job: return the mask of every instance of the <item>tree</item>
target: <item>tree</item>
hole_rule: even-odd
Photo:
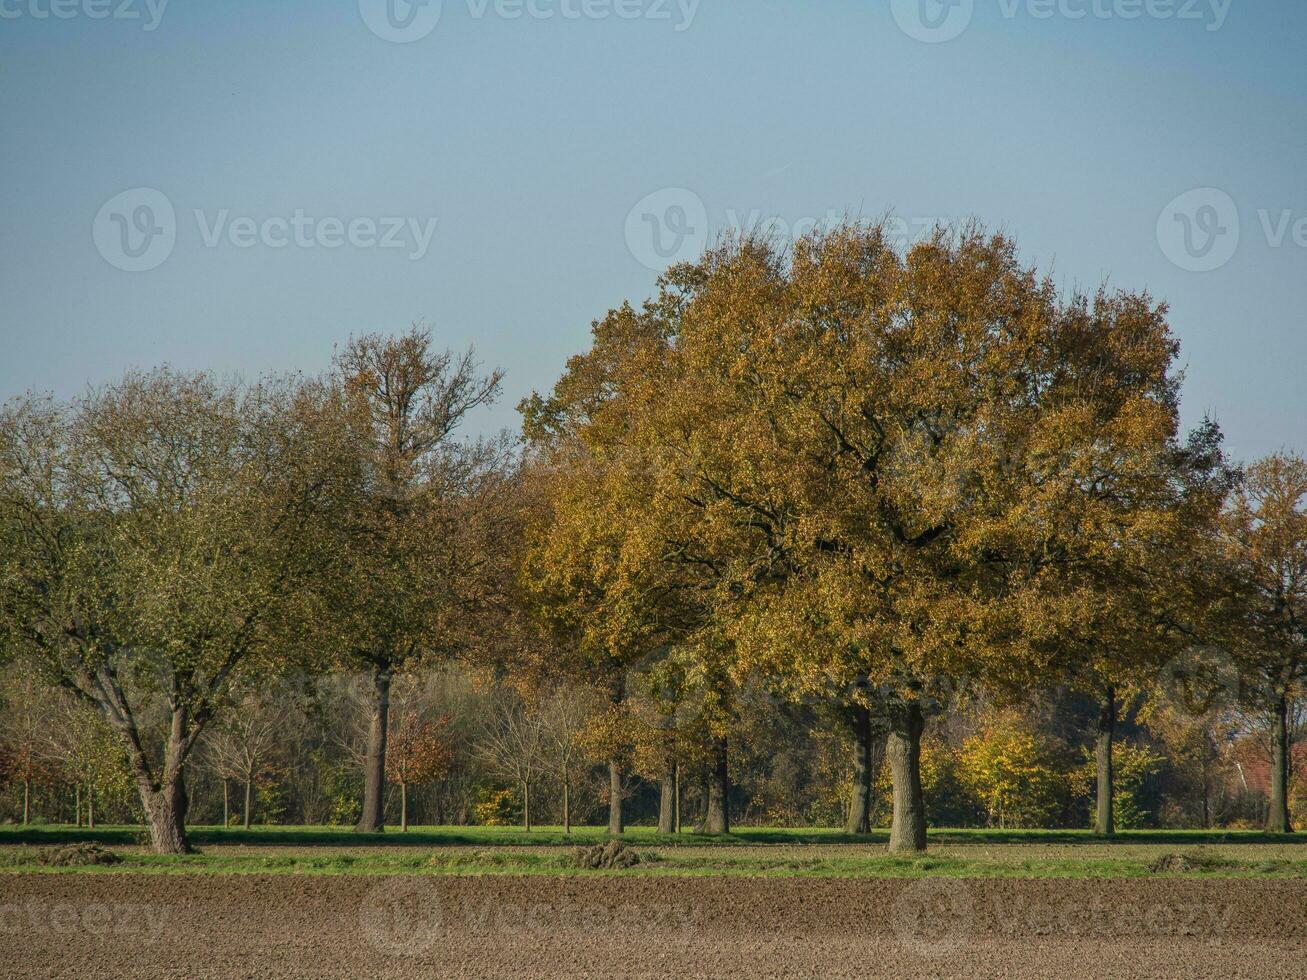
[[[847,699],[845,703],[835,705],[851,735],[854,744],[852,785],[845,829],[849,834],[867,834],[871,833],[875,798],[875,778],[885,758],[888,737],[885,720],[876,713],[877,703],[872,692],[863,690],[867,682],[860,679],[854,686],[860,689],[857,696]]]
[[[616,536],[603,553],[604,589],[575,590],[620,609],[622,622],[650,622],[649,636],[671,631],[676,643],[728,663],[728,677],[757,671],[792,696],[860,698],[890,722],[887,753],[894,778],[893,849],[914,851],[926,846],[919,747],[927,716],[943,708],[963,678],[1020,691],[1057,664],[1059,645],[1094,600],[1092,590],[1067,572],[1090,550],[1110,547],[1092,521],[1067,521],[1157,470],[1150,461],[1174,450],[1176,415],[1175,349],[1162,309],[1145,296],[1105,291],[1062,299],[1053,284],[1018,262],[1012,241],[971,228],[940,232],[902,255],[882,224],[847,226],[803,240],[789,253],[757,239],[728,244],[663,279],[663,293],[640,314],[623,307],[596,326],[594,350],[572,366],[550,401],[532,403],[528,426],[572,434],[602,466],[586,483],[586,510],[573,520]]]
[[[318,386],[290,380],[249,385],[165,370],[135,375],[65,405],[40,397],[22,397],[0,411],[0,626],[12,643],[33,656],[47,678],[96,708],[124,745],[157,853],[187,851],[185,763],[234,681],[277,656],[283,645],[271,642],[293,616],[296,598],[321,549],[315,546],[316,531],[330,522],[331,502],[344,474],[335,404]],[[151,704],[161,705],[166,722],[158,734],[145,727]]]
[[[480,743],[481,754],[493,774],[515,783],[521,792],[523,828],[528,831],[532,828],[532,789],[546,768],[546,739],[544,718],[539,705],[525,698],[510,688],[505,688],[494,717],[487,724]]]
[[[1094,736],[1095,766],[1095,833],[1111,837],[1115,829],[1114,739],[1122,706],[1156,683],[1160,672],[1183,670],[1179,663],[1197,642],[1218,640],[1228,626],[1229,603],[1221,579],[1227,570],[1220,557],[1219,520],[1222,505],[1239,476],[1224,460],[1220,429],[1208,419],[1182,445],[1173,436],[1129,443],[1130,455],[1107,466],[1098,464],[1089,491],[1070,501],[1062,519],[1071,532],[1063,536],[1072,561],[1062,570],[1063,592],[1072,587],[1092,602],[1079,601],[1076,616],[1060,624],[1061,668],[1071,685],[1096,699],[1098,707]]]
[[[32,789],[51,783],[56,774],[47,750],[54,723],[51,715],[56,701],[30,670],[20,665],[7,672],[0,695],[0,777],[7,783],[19,783],[22,787],[22,825],[27,825],[32,817]]]
[[[963,784],[981,800],[992,826],[1025,828],[1050,826],[1065,807],[1070,790],[1069,775],[1060,763],[1058,747],[1046,736],[1014,717],[1001,715],[991,719],[982,731],[965,742],[959,755],[959,769]]]
[[[246,689],[233,698],[225,717],[209,731],[206,741],[210,765],[224,782],[224,823],[227,819],[227,782],[234,779],[243,786],[242,820],[244,829],[250,830],[256,789],[259,783],[273,773],[275,755],[286,730],[286,705],[278,703],[261,690]]]
[[[1196,713],[1187,705],[1172,703],[1169,699],[1155,698],[1145,704],[1141,716],[1150,732],[1165,746],[1171,790],[1178,797],[1194,800],[1194,824],[1207,830],[1216,825],[1221,816],[1221,805],[1228,768],[1223,764],[1228,747],[1233,744],[1238,729],[1225,705],[1219,710],[1206,710]],[[1175,807],[1183,807],[1184,803],[1177,801]]]
[[[355,415],[352,447],[361,477],[350,496],[347,516],[337,526],[332,567],[318,584],[324,616],[319,628],[322,644],[335,651],[338,661],[368,674],[372,695],[365,762],[362,812],[356,830],[375,833],[383,830],[390,687],[394,675],[453,655],[468,645],[477,608],[485,602],[488,579],[503,544],[493,526],[503,500],[504,445],[462,441],[457,432],[473,411],[494,401],[503,376],[498,370],[482,376],[471,352],[460,355],[433,351],[430,331],[416,326],[400,337],[365,336],[353,339],[336,358],[335,381]]]
[[[401,788],[401,833],[408,830],[408,791],[410,786],[421,785],[440,779],[448,773],[452,765],[453,753],[445,737],[450,718],[446,716],[434,722],[424,721],[410,714],[396,729],[387,754],[386,771],[388,779]]]
[[[1271,718],[1271,789],[1267,832],[1293,833],[1288,796],[1292,777],[1292,748],[1289,724],[1293,703],[1307,677],[1307,461],[1296,455],[1280,452],[1249,466],[1244,484],[1233,497],[1225,519],[1234,570],[1244,586],[1246,602],[1245,638],[1236,648],[1249,702]]]
[[[1110,797],[1112,808],[1111,819],[1113,827],[1123,829],[1137,829],[1151,825],[1156,815],[1156,808],[1148,800],[1163,758],[1144,746],[1126,743],[1118,747],[1112,772],[1113,785]],[[1094,758],[1085,766],[1084,779],[1102,787],[1098,769],[1098,759]],[[1096,796],[1096,804],[1101,802],[1103,795],[1100,789]]]
[[[586,752],[584,734],[589,721],[596,711],[592,692],[585,688],[559,686],[549,697],[543,708],[544,767],[560,784],[562,792],[561,808],[564,833],[571,834],[572,791],[590,767]]]
[[[593,325],[595,344],[589,353],[573,358],[548,398],[534,395],[519,406],[530,453],[527,484],[533,505],[529,512],[520,578],[537,614],[554,635],[556,648],[568,651],[565,670],[604,691],[617,717],[643,674],[692,645],[714,657],[710,674],[716,695],[727,696],[732,678],[722,667],[722,643],[705,643],[695,630],[710,627],[711,580],[715,571],[685,542],[693,540],[693,520],[685,522],[660,494],[656,478],[660,448],[651,436],[649,410],[675,390],[662,387],[678,306],[675,287],[668,285],[659,301],[638,312],[624,305]],[[614,738],[609,759],[609,834],[623,833],[626,784],[623,768],[630,740]]]
[[[66,694],[54,704],[47,736],[49,757],[56,764],[59,777],[75,784],[75,822],[81,827],[83,806],[88,827],[95,829],[96,801],[112,802],[130,796],[132,789],[132,772],[120,741],[98,713],[82,701]]]

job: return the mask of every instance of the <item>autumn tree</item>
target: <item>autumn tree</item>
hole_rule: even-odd
[[[1245,682],[1245,694],[1252,707],[1271,716],[1271,790],[1266,829],[1274,833],[1292,833],[1289,793],[1292,774],[1291,716],[1293,703],[1307,677],[1307,462],[1295,454],[1279,453],[1250,465],[1243,485],[1234,496],[1225,518],[1232,562],[1246,595],[1244,642],[1235,647]]]
[[[1001,828],[1018,827],[1046,827],[1054,822],[1066,805],[1071,786],[1069,773],[1059,759],[1060,747],[1048,736],[1016,717],[1000,714],[990,718],[982,729],[964,743],[959,754],[959,772],[963,785],[979,799],[988,814],[990,825]]]
[[[1104,837],[1114,833],[1114,739],[1122,706],[1156,685],[1160,674],[1179,671],[1186,652],[1203,643],[1217,643],[1229,629],[1231,601],[1224,584],[1218,532],[1221,506],[1239,476],[1224,460],[1221,432],[1207,420],[1183,441],[1162,429],[1126,431],[1111,455],[1095,460],[1083,474],[1081,491],[1065,496],[1061,519],[1066,557],[1055,588],[1074,612],[1057,623],[1060,670],[1073,687],[1094,698],[1099,708],[1093,733],[1096,771],[1094,832]]]
[[[332,544],[333,563],[318,585],[323,615],[317,630],[324,648],[332,650],[340,663],[366,673],[372,690],[365,762],[362,813],[356,828],[363,833],[383,831],[390,686],[395,675],[452,656],[468,645],[478,607],[483,604],[502,540],[492,526],[502,500],[504,445],[462,439],[459,432],[471,413],[495,400],[503,374],[498,371],[482,374],[471,352],[460,355],[434,350],[429,330],[417,327],[398,337],[370,335],[352,339],[336,359],[335,380],[354,417],[352,450],[361,474]]]
[[[56,765],[60,780],[73,783],[75,798],[75,822],[80,827],[84,814],[88,828],[95,828],[97,802],[111,802],[130,796],[133,787],[131,769],[119,738],[92,707],[66,693],[51,706],[47,733],[48,756]]]
[[[446,716],[434,721],[427,721],[410,714],[396,728],[387,752],[386,771],[389,780],[399,786],[401,801],[401,833],[408,830],[408,791],[411,786],[418,786],[438,780],[449,772],[454,756],[445,735],[450,719]]]
[[[1231,716],[1230,705],[1200,707],[1196,712],[1192,704],[1176,704],[1161,689],[1155,688],[1152,696],[1144,705],[1140,715],[1148,729],[1166,749],[1171,795],[1192,800],[1197,826],[1207,829],[1214,827],[1220,818],[1223,786],[1226,780],[1225,751],[1234,741],[1238,726]]]
[[[641,676],[671,656],[679,645],[696,642],[695,631],[710,624],[711,584],[717,572],[697,555],[692,524],[660,492],[657,477],[662,449],[649,428],[658,400],[675,396],[663,376],[679,310],[678,287],[667,286],[660,299],[638,311],[624,305],[593,324],[594,344],[590,352],[571,359],[563,376],[547,396],[534,395],[520,405],[530,456],[527,483],[532,501],[522,560],[522,581],[537,614],[566,653],[567,672],[592,684],[609,698],[612,717],[622,716]],[[609,760],[609,834],[623,832],[629,740],[616,739]],[[718,669],[713,674],[720,687],[730,687],[729,673]]]
[[[691,684],[686,670],[693,667],[693,660],[674,653],[661,661],[641,678],[639,696],[633,702],[630,731],[631,767],[638,776],[659,785],[658,833],[666,834],[680,833],[682,810],[682,780],[688,775],[708,771],[712,750]]]
[[[46,677],[97,709],[122,742],[146,814],[153,848],[161,854],[187,851],[185,767],[202,732],[213,721],[231,685],[285,649],[277,641],[304,580],[315,568],[317,532],[330,518],[335,491],[345,482],[335,402],[318,387],[304,382],[273,380],[251,385],[164,369],[127,378],[66,404],[39,397],[21,397],[0,414],[0,629],[39,664]],[[165,722],[157,738],[145,724],[153,705],[161,706]]]
[[[919,747],[927,716],[944,708],[963,677],[1018,690],[1036,683],[1058,664],[1062,639],[1094,601],[1093,589],[1067,572],[1092,549],[1110,549],[1131,533],[1128,526],[1106,541],[1093,520],[1067,520],[1068,515],[1130,511],[1135,482],[1154,479],[1157,458],[1174,451],[1177,422],[1175,351],[1162,308],[1145,296],[1108,291],[1062,298],[1052,282],[1019,263],[1012,241],[974,228],[942,230],[902,255],[882,224],[848,226],[801,241],[789,253],[759,239],[729,243],[663,279],[661,296],[638,313],[625,306],[596,325],[594,350],[572,364],[552,399],[532,404],[528,421],[571,435],[601,472],[588,480],[573,542],[612,536],[601,561],[604,589],[572,592],[600,597],[630,622],[723,661],[732,680],[756,671],[791,697],[839,695],[887,718],[894,789],[893,849],[925,847]]]
[[[651,602],[632,603],[628,600],[636,582],[619,571],[618,557],[624,548],[627,530],[620,488],[625,485],[626,467],[616,459],[606,459],[602,447],[587,447],[581,437],[567,429],[542,430],[528,410],[526,429],[534,437],[536,461],[528,470],[528,485],[536,505],[529,514],[522,555],[521,576],[525,594],[560,654],[555,667],[566,676],[592,684],[608,704],[604,716],[619,718],[624,713],[630,673],[658,652],[667,641],[666,630]],[[624,740],[597,741],[591,737],[591,748],[607,745],[609,834],[620,835],[624,829],[623,803],[626,793]]]
[[[6,672],[0,692],[0,781],[22,785],[21,823],[26,826],[31,820],[33,788],[51,784],[57,774],[48,743],[58,722],[53,712],[57,701],[31,670],[20,664]]]

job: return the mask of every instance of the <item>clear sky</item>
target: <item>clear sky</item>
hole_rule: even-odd
[[[428,321],[445,347],[469,346],[508,372],[505,401],[479,425],[513,425],[519,396],[552,383],[568,355],[586,347],[590,321],[613,305],[650,294],[658,267],[720,231],[767,221],[781,234],[833,216],[897,213],[908,236],[934,221],[973,217],[1015,233],[1024,253],[1069,286],[1146,288],[1170,303],[1186,366],[1186,419],[1214,413],[1243,459],[1286,446],[1307,451],[1307,3],[1290,0],[425,0],[0,0],[0,397],[37,387],[66,395],[156,363],[244,372],[325,368],[333,346],[352,334]]]

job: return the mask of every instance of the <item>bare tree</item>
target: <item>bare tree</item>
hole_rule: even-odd
[[[561,810],[564,833],[571,834],[572,790],[591,767],[583,735],[588,721],[596,713],[596,696],[587,688],[558,687],[547,700],[542,709],[543,749],[543,769],[558,781],[562,791]]]
[[[482,757],[493,774],[517,784],[521,791],[523,804],[523,828],[529,831],[532,825],[531,808],[531,790],[547,767],[547,741],[544,715],[539,706],[531,703],[510,689],[504,689],[502,698],[493,717],[485,728],[480,747]]]
[[[235,698],[225,717],[209,732],[206,741],[206,754],[211,766],[224,783],[224,825],[229,821],[227,783],[234,780],[243,786],[243,827],[250,830],[257,784],[273,771],[273,761],[284,732],[286,704],[275,700],[262,690],[246,689]]]

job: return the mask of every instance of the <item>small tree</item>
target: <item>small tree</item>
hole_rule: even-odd
[[[544,769],[557,780],[562,790],[562,821],[565,834],[570,834],[572,791],[591,765],[585,750],[584,733],[588,722],[595,712],[595,698],[588,689],[560,687],[548,699],[543,707]]]
[[[546,740],[544,718],[540,708],[511,689],[504,689],[502,699],[497,711],[486,727],[481,742],[481,756],[492,773],[515,784],[520,789],[523,806],[522,819],[524,829],[529,831],[532,825],[531,802],[532,788],[546,768]]]
[[[56,772],[48,753],[48,739],[52,731],[51,711],[55,701],[49,689],[40,684],[31,671],[20,667],[7,676],[0,701],[0,775],[6,783],[22,785],[22,824],[27,825],[31,818],[33,788],[52,782]]]
[[[241,784],[243,789],[242,821],[244,829],[250,830],[257,786],[275,773],[274,758],[285,723],[286,705],[278,703],[261,691],[246,690],[235,699],[226,716],[211,732],[207,740],[208,757],[212,768],[223,781],[224,801],[224,824],[228,821],[228,782],[233,780]]]
[[[120,800],[130,795],[132,788],[132,772],[120,741],[99,715],[83,702],[66,695],[55,704],[50,730],[47,735],[49,756],[56,764],[62,779],[72,782],[75,788],[75,817],[77,825],[81,826],[83,806],[88,827],[95,828],[96,799],[106,802]]]
[[[389,745],[386,764],[387,779],[399,786],[401,795],[401,833],[408,830],[408,791],[410,786],[421,785],[437,780],[449,773],[454,756],[445,736],[450,719],[446,716],[435,722],[426,722],[409,715],[396,729]]]

